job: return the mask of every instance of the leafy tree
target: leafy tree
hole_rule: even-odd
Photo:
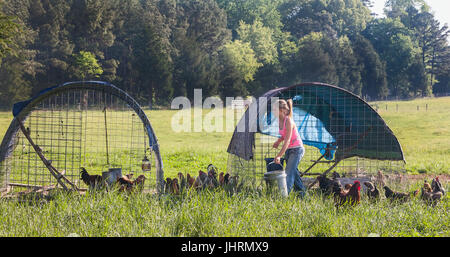
[[[272,29],[263,26],[262,22],[256,18],[252,25],[245,24],[242,20],[240,23],[240,25],[237,31],[240,40],[244,42],[249,43],[254,52],[258,62],[265,64],[274,64],[276,61],[277,63],[278,55],[276,43],[272,38],[273,33]]]
[[[103,71],[96,58],[94,54],[86,51],[81,51],[78,53],[73,55],[73,63],[71,69],[74,78],[84,80],[88,80],[94,78],[98,78],[103,72]]]
[[[237,71],[242,79],[246,82],[252,81],[254,79],[254,75],[259,67],[263,66],[258,60],[252,48],[251,47],[250,43],[246,43],[239,40],[236,40],[225,45],[223,51],[223,56],[225,64],[231,67]]]
[[[362,88],[361,95],[369,98],[370,99],[381,99],[387,97],[388,93],[388,88],[385,67],[382,62],[382,61],[370,41],[363,37],[363,36],[359,34],[354,36],[353,41],[353,50],[358,61],[358,63],[362,68],[361,72],[361,76]]]

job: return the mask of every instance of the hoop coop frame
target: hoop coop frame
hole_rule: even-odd
[[[280,149],[274,149],[272,145],[280,135],[278,121],[272,113],[271,99],[293,99],[293,118],[305,147],[306,152],[298,168],[302,176],[311,175],[326,174],[333,170],[345,176],[374,175],[377,171],[390,172],[404,171],[405,162],[401,146],[396,137],[376,111],[367,103],[363,99],[344,89],[332,85],[316,83],[304,83],[288,87],[278,88],[267,92],[248,108],[236,127],[228,147],[228,171],[246,178],[262,178],[266,168],[266,158],[274,158]]]
[[[85,81],[83,82],[69,82],[43,90],[38,95],[27,101],[16,103],[13,108],[14,118],[4,137],[0,147],[0,188],[12,187],[16,188],[39,187],[56,185],[58,181],[49,171],[49,165],[53,167],[78,188],[84,188],[88,187],[80,180],[80,170],[83,166],[91,175],[95,174],[99,175],[111,168],[121,168],[123,175],[132,173],[136,177],[143,174],[146,178],[143,190],[160,193],[163,179],[163,170],[162,161],[156,136],[147,117],[136,101],[126,93],[110,83],[97,81]],[[46,159],[40,158],[39,151]],[[33,142],[37,146],[38,152],[34,147]],[[22,124],[25,131],[21,131]]]

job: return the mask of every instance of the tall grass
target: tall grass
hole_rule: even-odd
[[[324,198],[320,195],[310,193],[303,200],[292,193],[287,199],[275,194],[242,193],[232,196],[227,195],[224,191],[205,191],[200,193],[194,192],[182,196],[126,195],[115,192],[105,193],[89,193],[85,196],[80,196],[57,193],[53,201],[46,203],[27,204],[4,200],[0,202],[0,236],[116,236],[289,236],[366,236],[372,233],[382,236],[450,236],[448,210],[449,204],[448,199],[435,207],[428,206],[418,199],[402,204],[393,204],[385,200],[377,203],[369,203],[364,197],[361,204],[353,208],[335,209],[332,198]]]

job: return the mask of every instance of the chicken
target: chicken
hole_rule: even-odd
[[[335,195],[335,201],[336,207],[337,207],[349,204],[349,205],[354,206],[360,203],[360,190],[361,186],[359,181],[355,179],[354,183],[346,193],[344,189],[337,195]]]
[[[385,192],[385,196],[392,201],[406,202],[406,201],[410,200],[412,196],[417,196],[420,190],[420,189],[417,190],[410,193],[405,193],[392,191],[388,186],[384,186]]]
[[[211,188],[215,188],[219,186],[219,183],[217,179],[217,174],[215,170],[216,169],[211,168],[208,172],[208,187]],[[207,167],[209,168],[212,164],[209,164],[211,165]]]
[[[165,186],[165,190],[164,191],[166,194],[173,193],[172,188],[173,190],[172,185],[172,179],[168,177],[169,178],[166,178]]]
[[[380,169],[377,173],[377,175],[375,183],[376,184],[380,187],[384,187],[385,185],[385,178],[382,171]]]
[[[124,176],[127,177],[130,181],[134,175],[135,174],[131,173]]]
[[[172,193],[176,195],[179,195],[180,193],[180,187],[178,181],[178,180],[179,179],[175,178],[173,179],[172,180],[172,185],[171,183],[172,189]]]
[[[103,180],[102,176],[98,175],[90,175],[84,167],[81,167],[81,172],[80,170],[81,176],[81,178],[84,183],[90,187],[93,188],[103,184]]]
[[[437,177],[432,180],[431,185],[432,191],[433,193],[440,192],[444,195],[445,195],[445,190],[441,183],[440,182],[438,177]]]
[[[347,192],[348,192],[353,185],[349,183],[348,183],[344,185],[344,191]]]
[[[144,175],[140,175],[133,181],[133,185],[140,191],[142,191],[143,188],[145,183],[146,177]]]
[[[333,192],[337,192],[338,188],[341,189],[342,187],[339,181],[330,179],[325,176],[321,175],[316,178],[317,179],[319,183],[319,187],[321,191],[324,195],[329,195],[333,193]]]
[[[421,199],[425,201],[428,204],[430,204],[434,206],[439,202],[443,195],[444,194],[440,191],[438,191],[434,192],[431,185],[425,181],[424,184],[423,188],[421,190]]]
[[[192,187],[195,181],[194,177],[191,177],[191,176],[188,172],[186,176],[188,187],[190,188]]]
[[[134,181],[132,181],[128,178],[130,177],[126,175],[119,178],[116,182],[120,184],[120,188],[119,191],[124,191],[131,192],[136,188],[141,191],[143,188],[145,181],[146,177],[143,175],[138,176]]]
[[[219,185],[222,186],[224,185],[224,172],[221,172],[219,175]]]
[[[127,177],[129,176],[123,176],[117,179],[117,183],[119,183],[120,187],[119,191],[129,191],[131,190],[133,186],[133,182]]]
[[[380,193],[377,187],[372,182],[368,181],[364,182],[364,184],[368,189],[367,192],[368,199],[372,201],[380,199]]]
[[[208,175],[204,172],[201,170],[199,170],[199,174],[197,178],[196,178],[194,183],[193,186],[195,189],[199,189],[206,188],[208,177]]]
[[[230,175],[231,174],[227,173],[224,175],[224,185],[228,184],[229,183]]]
[[[230,194],[234,194],[234,193],[238,192],[238,183],[239,177],[238,175],[234,176],[232,176],[227,173],[227,174],[229,178],[228,182],[224,184],[224,188],[226,192]]]
[[[187,183],[186,179],[182,173],[180,171],[178,174],[178,178],[180,181],[180,191],[183,192],[184,192],[187,187]]]

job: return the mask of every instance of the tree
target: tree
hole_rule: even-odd
[[[397,19],[384,18],[375,20],[371,23],[363,33],[366,38],[369,39],[379,55],[386,63],[386,72],[390,94],[394,96],[410,96],[411,90],[411,84],[408,77],[408,67],[412,64],[415,56],[420,52],[409,35],[409,30]]]
[[[86,51],[81,51],[78,53],[73,55],[73,62],[71,66],[71,70],[74,78],[83,80],[88,80],[94,78],[98,78],[103,72],[103,71],[96,58],[94,54]]]
[[[18,46],[15,40],[16,35],[20,33],[20,25],[14,22],[14,18],[6,15],[0,10],[0,65],[3,58],[9,54],[13,55],[17,54],[17,48]],[[0,7],[1,9],[1,4]]]
[[[262,65],[258,60],[252,48],[251,47],[250,43],[246,43],[239,40],[236,40],[225,45],[223,51],[223,57],[225,65],[235,70],[239,73],[241,78],[246,82],[252,81],[256,72]]]
[[[359,64],[362,68],[361,73],[361,80],[362,86],[361,95],[367,97],[370,99],[382,99],[388,96],[388,90],[386,74],[385,67],[382,62],[378,54],[375,50],[372,44],[366,38],[359,34],[354,36],[353,41],[353,49]]]
[[[277,63],[278,55],[276,43],[272,38],[273,33],[272,29],[263,26],[262,22],[257,18],[252,25],[247,24],[242,21],[241,20],[240,25],[237,31],[239,38],[242,42],[248,43],[255,53],[258,62],[265,64],[274,64],[276,61]]]

